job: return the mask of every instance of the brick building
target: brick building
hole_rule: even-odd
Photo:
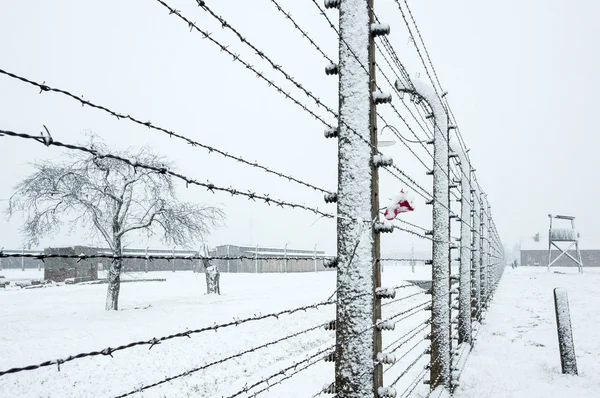
[[[74,278],[76,282],[90,281],[98,279],[98,270],[97,259],[83,259],[81,260],[73,258],[46,258],[44,265],[44,279],[56,282],[63,282],[68,278]],[[44,254],[76,255],[85,254],[95,254],[98,249],[84,246],[72,246],[74,247],[54,248],[48,248],[44,250]]]

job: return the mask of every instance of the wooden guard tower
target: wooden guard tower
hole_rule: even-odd
[[[548,270],[560,258],[565,255],[575,262],[578,266],[579,272],[583,272],[583,265],[581,255],[579,248],[579,234],[576,233],[574,221],[576,217],[561,215],[554,215],[549,214],[550,224],[549,233],[548,266]],[[568,221],[571,223],[571,228],[553,228],[553,219]],[[552,261],[552,246],[559,250],[560,254]],[[575,245],[577,259],[567,252]],[[558,245],[566,245],[568,242],[568,246],[564,249]]]

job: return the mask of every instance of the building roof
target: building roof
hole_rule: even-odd
[[[291,250],[285,251],[265,251],[245,250],[244,253],[253,254],[261,256],[267,256],[282,257],[287,255],[289,257],[307,257],[312,258],[315,253],[297,252]],[[322,257],[325,253],[317,251],[316,254]]]
[[[549,239],[548,235],[542,236],[541,234],[540,237],[539,242],[534,241],[533,237],[522,237],[520,243],[520,251],[547,251]],[[579,250],[600,250],[600,241],[595,238],[579,238]],[[559,242],[558,245],[565,248],[571,243],[568,242]],[[557,250],[554,246],[552,250]]]

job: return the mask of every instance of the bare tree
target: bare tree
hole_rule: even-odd
[[[64,162],[37,162],[32,165],[36,171],[16,185],[14,193],[10,199],[7,213],[9,217],[21,212],[26,218],[21,230],[27,244],[37,245],[41,237],[58,233],[66,223],[72,231],[81,228],[91,231],[105,240],[115,256],[121,257],[124,237],[135,231],[146,233],[149,237],[158,234],[164,242],[186,247],[196,243],[224,220],[224,214],[219,208],[178,201],[171,175],[155,171],[134,167],[124,162],[113,159],[102,158],[73,151]],[[118,310],[122,261],[118,259],[111,264],[108,274],[108,287],[105,310]],[[137,151],[129,150],[113,153],[141,164],[162,168],[172,167],[162,158],[145,147]],[[108,147],[92,136],[89,144],[101,153],[108,153]]]

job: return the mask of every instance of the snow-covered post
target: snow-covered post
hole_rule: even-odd
[[[472,310],[471,315],[472,321],[479,320],[480,316],[481,300],[480,271],[480,260],[481,254],[480,250],[481,236],[480,221],[481,219],[480,206],[478,206],[480,196],[474,186],[471,188],[472,197],[471,195],[472,218],[472,273],[471,278],[472,288],[471,292],[472,298]],[[474,182],[474,169],[471,169],[471,181]]]
[[[486,264],[487,258],[486,251],[487,253],[486,236],[486,218],[487,216],[485,210],[485,193],[481,192],[480,193],[480,251],[479,255],[480,261],[479,265],[480,269],[480,291],[479,314],[481,319],[487,300],[487,293]]]
[[[459,315],[458,324],[459,344],[466,343],[471,344],[471,267],[471,224],[469,223],[471,215],[471,208],[470,195],[471,191],[470,174],[470,166],[465,154],[460,147],[455,149],[459,156],[461,176],[461,227],[459,281]]]
[[[374,359],[375,346],[375,326],[373,321],[375,296],[373,246],[373,232],[370,221],[372,217],[372,156],[370,122],[371,98],[371,75],[363,69],[369,67],[370,31],[369,6],[370,0],[347,0],[338,2],[340,43],[339,48],[339,112],[338,143],[337,242],[337,293],[335,389],[337,396],[348,398],[360,398],[377,396],[374,385],[375,369]]]
[[[432,87],[416,79],[412,81],[414,89],[407,87],[399,79],[395,85],[398,91],[407,92],[424,100],[431,108],[435,123],[433,143],[434,147],[433,184],[433,218],[432,305],[430,373],[430,385],[432,390],[440,386],[448,386],[450,377],[450,330],[449,269],[450,237],[449,158],[449,145],[448,116],[438,96]]]
[[[554,288],[554,296],[556,317],[559,345],[561,360],[562,374],[568,374],[577,375],[578,373],[571,323],[567,290],[560,288]]]

